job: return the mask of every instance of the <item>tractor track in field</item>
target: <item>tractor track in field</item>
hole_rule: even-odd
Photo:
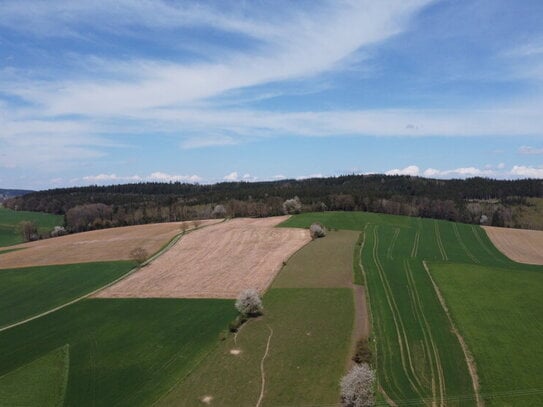
[[[474,263],[479,264],[480,264],[480,262],[467,247],[461,237],[456,223],[453,223],[453,229],[458,242],[466,254]]]
[[[477,226],[473,225],[471,227],[472,231],[476,238],[476,239],[485,252],[492,258],[496,261],[503,264],[503,260],[499,258],[489,249],[488,245],[484,243],[478,231],[478,230],[482,230]]]
[[[385,296],[392,315],[396,330],[400,352],[402,367],[406,376],[414,391],[423,399],[421,391],[424,387],[420,381],[415,371],[413,364],[406,331],[397,305],[394,298],[393,293],[379,258],[378,253],[379,239],[377,230],[379,226],[375,226],[373,230],[374,239],[373,252],[373,259],[375,264],[382,284],[385,291]]]
[[[472,382],[477,407],[484,407],[485,403],[480,394],[480,387],[475,360],[468,347],[467,344],[454,323],[444,299],[439,288],[432,277],[427,264],[426,261],[423,261],[423,266],[434,288],[437,297],[450,323],[451,329],[457,338],[461,346]]]
[[[434,371],[434,362],[435,364],[435,370],[437,370],[437,378],[439,390],[439,405],[443,407],[445,406],[444,401],[446,397],[446,391],[444,375],[439,352],[435,343],[430,326],[426,317],[421,299],[417,287],[409,261],[405,259],[404,264],[404,269],[406,273],[407,279],[417,313],[417,319],[423,334],[426,351],[431,369],[432,381],[432,392],[434,402],[437,402],[435,381],[437,380]]]
[[[400,229],[399,228],[395,228],[395,231],[390,245],[387,251],[387,258],[391,260],[393,260],[393,256],[392,254],[394,250],[397,239],[400,233]]]
[[[414,240],[413,245],[410,256],[412,258],[416,258],[418,253],[418,249],[420,237],[420,229],[417,229]]]
[[[438,224],[436,220],[434,220],[434,227],[437,245],[439,250],[442,257],[442,260],[447,261],[448,259],[441,237]]]

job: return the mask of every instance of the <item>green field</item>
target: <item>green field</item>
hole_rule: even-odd
[[[478,371],[483,392],[494,395],[486,401],[486,406],[539,406],[543,404],[541,373],[543,369],[543,319],[543,270],[538,271],[468,265],[431,263],[430,268],[434,278],[446,296],[447,302],[459,328],[463,332],[476,359]],[[539,390],[539,394],[532,394],[534,390]]]
[[[450,305],[452,316],[480,367],[479,375],[482,396],[488,405],[543,405],[542,387],[536,383],[543,368],[543,357],[539,349],[542,338],[538,326],[529,324],[541,310],[541,303],[535,293],[540,285],[543,267],[522,265],[510,261],[493,246],[482,229],[477,226],[441,221],[357,212],[343,213],[342,212],[303,214],[291,218],[282,226],[307,227],[317,220],[328,227],[364,231],[364,240],[361,249],[362,264],[370,299],[379,383],[389,397],[399,404],[445,403],[449,406],[468,406],[477,404],[463,351],[439,302],[430,279],[423,266],[423,260],[429,261],[431,274],[435,275],[446,301]],[[473,281],[450,277],[453,270],[477,269],[471,275]],[[504,363],[526,371],[512,378]],[[508,300],[499,306],[499,293],[509,291]],[[480,309],[494,315],[483,324],[478,320],[484,316]],[[513,352],[516,346],[525,346],[524,352]],[[478,331],[484,324],[486,333],[483,338]],[[509,278],[503,278],[499,270],[508,274]],[[502,341],[510,344],[500,349]],[[449,273],[439,272],[444,266]],[[531,284],[535,285],[532,290],[525,288]],[[510,280],[519,278],[514,285]],[[495,290],[497,297],[490,298]],[[525,363],[531,354],[530,364]],[[508,390],[510,395],[499,393]],[[522,392],[532,392],[526,397]]]
[[[219,333],[235,315],[232,300],[125,299],[92,299],[79,302],[56,312],[0,333],[0,378],[9,379],[0,382],[1,405],[43,406],[42,399],[49,397],[58,389],[62,370],[59,366],[58,357],[47,357],[54,351],[64,347],[69,348],[68,377],[63,406],[148,406],[175,383],[188,374],[217,343]],[[41,372],[50,372],[61,370],[55,377],[48,378],[50,385],[35,383],[33,378]],[[34,388],[40,393],[33,398],[36,404],[28,403],[28,390]]]
[[[68,265],[42,266],[37,267],[13,269],[0,269],[0,323],[0,328],[44,312],[75,299],[119,278],[134,267],[135,263],[128,261],[121,261],[117,262],[87,263]]]
[[[236,336],[231,335],[189,376],[163,397],[158,405],[163,406],[181,405],[186,406],[202,406],[203,397],[208,396],[213,398],[211,405],[244,407],[257,405],[261,390],[261,363],[269,339],[269,352],[264,362],[265,384],[261,406],[293,406],[334,405],[339,401],[339,380],[344,375],[350,355],[354,312],[352,282],[352,251],[359,234],[350,232],[331,232],[328,237],[311,242],[290,258],[263,299],[265,309],[263,317],[247,322]],[[239,350],[240,354],[232,355],[230,350]]]
[[[56,226],[62,226],[64,223],[64,218],[60,215],[53,215],[45,213],[22,211],[15,211],[1,207],[0,208],[0,247],[17,244],[23,242],[23,241],[17,230],[18,224],[23,221],[33,221],[37,224],[39,233],[47,233],[52,230]]]

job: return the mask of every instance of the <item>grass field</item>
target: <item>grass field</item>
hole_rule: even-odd
[[[66,389],[69,367],[69,346],[64,346],[45,355],[1,377],[0,378],[0,397],[1,405],[6,406],[29,406],[52,407],[62,406]],[[20,390],[24,387],[24,391]]]
[[[335,405],[339,399],[339,381],[345,371],[350,354],[354,312],[352,282],[352,251],[359,234],[350,232],[332,232],[326,238],[314,240],[291,257],[263,298],[265,308],[263,317],[248,322],[236,336],[231,335],[214,350],[194,372],[162,398],[158,405],[202,406],[204,397],[212,397],[211,405],[244,407],[256,405],[261,395],[261,364],[269,342],[269,351],[264,361],[265,383],[260,406],[278,406]],[[231,350],[238,350],[240,354],[231,354]]]
[[[495,398],[487,400],[486,406],[539,406],[543,403],[541,374],[543,367],[543,319],[543,270],[536,271],[469,265],[431,263],[430,267],[433,276],[446,296],[447,302],[476,359],[481,385],[484,393],[494,394]],[[535,389],[539,389],[540,394],[531,394]],[[476,286],[476,295],[471,294],[474,290]]]
[[[23,405],[34,371],[53,371],[58,358],[40,359],[60,348],[69,345],[69,370],[64,406],[148,406],[176,382],[189,373],[217,342],[219,333],[235,315],[232,300],[121,299],[110,300],[94,299],[79,302],[56,312],[0,333],[0,377],[18,377],[17,381],[12,380],[4,385],[0,380],[1,405],[6,405],[5,400],[9,400],[12,405]],[[25,378],[15,369],[27,370],[28,374]],[[39,367],[24,369],[34,363]]]
[[[46,233],[53,229],[55,226],[64,224],[63,216],[59,215],[53,215],[44,213],[23,211],[15,211],[0,207],[0,247],[17,244],[22,242],[22,239],[17,230],[17,225],[22,221],[34,221],[38,226],[38,233]]]
[[[328,227],[364,231],[364,240],[361,246],[361,257],[371,306],[379,383],[389,397],[398,403],[460,405],[465,406],[476,405],[476,397],[463,350],[437,297],[429,276],[424,269],[422,261],[427,260],[430,265],[430,273],[435,274],[446,302],[450,305],[453,320],[459,328],[477,364],[481,364],[479,374],[482,398],[490,405],[542,405],[543,393],[533,393],[533,388],[542,390],[534,380],[543,369],[543,357],[538,349],[541,339],[538,328],[527,324],[541,309],[540,300],[533,294],[539,285],[542,267],[518,264],[511,261],[494,247],[483,230],[477,226],[441,221],[357,212],[346,213],[332,212],[299,215],[289,219],[283,226],[308,227],[312,222],[319,221]],[[471,274],[473,281],[452,278],[449,274],[437,272],[443,263],[449,270],[502,270],[510,276],[502,279],[500,273]],[[527,353],[532,357],[525,373],[512,378],[503,364],[513,364],[523,370]],[[498,298],[489,298],[493,290],[508,293],[507,306],[497,304]],[[486,314],[479,314],[479,309],[494,315],[477,328],[478,320]],[[503,389],[513,392],[507,398],[503,394],[491,404],[492,397]],[[484,341],[477,330],[484,324],[486,332]],[[526,352],[514,352],[515,346],[526,346]],[[523,391],[532,391],[531,397],[520,398]],[[534,284],[534,290],[524,289],[528,284]],[[524,314],[526,307],[532,308],[520,319],[518,314]],[[504,324],[515,322],[513,330]],[[498,350],[502,341],[510,344]],[[517,278],[516,285],[509,280]],[[512,332],[503,334],[504,328]],[[516,341],[524,337],[526,342]],[[510,360],[505,360],[505,352]]]
[[[120,277],[134,267],[135,263],[127,261],[121,262],[97,263],[90,263],[67,265],[34,267],[18,269],[0,269],[0,322],[0,328],[41,313],[61,305],[90,292]]]

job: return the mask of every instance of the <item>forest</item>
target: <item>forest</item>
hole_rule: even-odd
[[[284,214],[284,201],[298,196],[301,206],[295,211],[364,211],[422,217],[489,225],[515,227],[530,227],[516,219],[515,208],[532,206],[533,198],[543,198],[543,181],[537,179],[503,180],[476,178],[446,180],[407,176],[363,175],[347,175],[335,177],[295,180],[291,179],[269,182],[226,182],[207,185],[180,183],[139,183],[105,186],[95,186],[54,189],[30,193],[8,199],[3,203],[5,207],[16,210],[37,211],[64,215],[66,228],[71,232],[147,223],[208,218],[214,215],[214,209],[220,204],[225,210],[220,214],[232,217],[250,216],[263,217]]]

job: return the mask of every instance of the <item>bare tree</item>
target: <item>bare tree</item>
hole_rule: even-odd
[[[263,309],[262,301],[258,292],[256,289],[246,289],[239,294],[236,301],[235,306],[238,311],[245,316],[257,316],[261,314]]]
[[[37,225],[35,222],[31,221],[21,221],[18,225],[18,231],[21,235],[24,241],[26,242],[39,239],[38,238],[38,232]]]
[[[326,236],[326,230],[324,226],[322,224],[318,223],[313,223],[310,227],[310,234],[312,239],[320,238]]]
[[[140,264],[141,264],[149,257],[148,253],[144,248],[140,247],[135,247],[130,253],[130,257]]]
[[[342,405],[346,407],[372,407],[375,403],[374,389],[375,379],[375,373],[368,364],[362,363],[364,364],[355,364],[352,368],[340,381]]]
[[[216,205],[212,213],[212,216],[216,218],[222,218],[226,217],[226,210],[224,206],[225,205]]]
[[[295,197],[291,199],[287,199],[283,204],[283,212],[286,214],[298,214],[300,213],[302,208],[302,204],[300,200],[296,195]]]

